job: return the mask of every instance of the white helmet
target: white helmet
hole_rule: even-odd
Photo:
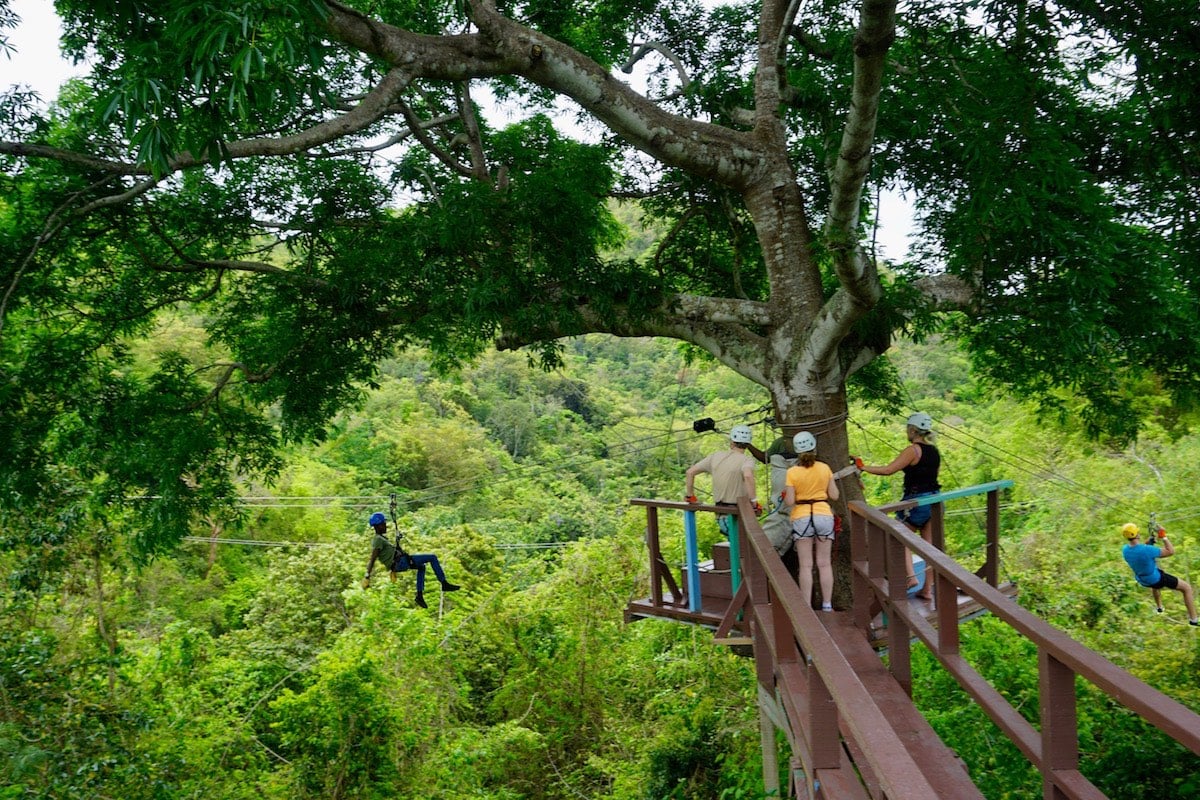
[[[907,419],[906,424],[913,427],[918,431],[924,433],[928,433],[932,431],[933,420],[931,416],[926,413],[919,412],[911,415]]]
[[[802,431],[796,434],[793,438],[793,447],[795,452],[800,453],[804,453],[814,451],[816,447],[816,441],[814,436],[810,432]]]
[[[751,428],[747,425],[735,425],[730,432],[730,438],[733,443],[747,444],[751,442],[753,438]]]

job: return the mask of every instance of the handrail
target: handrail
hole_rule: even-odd
[[[778,690],[786,713],[782,717],[793,752],[815,791],[812,797],[865,797],[860,771],[869,773],[886,797],[949,798],[971,800],[959,787],[951,794],[931,782],[908,749],[908,743],[897,734],[888,717],[815,612],[801,598],[799,588],[764,533],[747,500],[743,499],[737,509],[639,498],[630,502],[648,508],[647,542],[653,553],[658,544],[658,511],[666,509],[692,514],[698,511],[737,515],[744,579],[730,606],[730,612],[743,611],[742,627],[752,631],[761,697],[774,698]],[[858,763],[850,764],[839,740],[844,734]],[[652,556],[652,583],[662,579],[661,569]],[[764,738],[764,750],[774,747],[774,733]],[[773,780],[764,768],[765,783]],[[838,787],[850,793],[840,795]]]
[[[955,499],[990,493],[1001,489],[1012,488],[1015,484],[1011,479],[1003,479],[997,481],[926,495],[879,506],[877,510],[884,512],[936,504]]]
[[[930,523],[933,543],[939,550],[945,550],[943,508],[945,501],[986,494],[985,560],[977,574],[994,587],[999,586],[999,490],[1013,487],[1014,481],[1007,479],[950,490],[878,506],[877,510],[882,514],[922,506],[933,506],[932,519]]]
[[[743,550],[751,606],[757,614],[771,614],[774,633],[763,642],[774,664],[802,663],[808,666],[810,685],[816,683],[835,710],[832,719],[826,718],[827,730],[811,732],[828,739],[840,722],[860,746],[862,756],[878,780],[887,797],[913,797],[932,798],[943,796],[930,783],[836,644],[809,604],[802,598],[798,587],[759,524],[747,499],[741,498],[738,509],[743,524],[739,528],[749,547]],[[831,765],[819,762],[812,765],[817,769]],[[761,657],[756,641],[756,660]],[[818,704],[810,697],[809,708]]]
[[[912,689],[911,648],[915,636],[1041,773],[1045,800],[1103,798],[1098,788],[1080,772],[1076,688],[1077,675],[1196,754],[1200,755],[1200,715],[1126,672],[1017,605],[997,585],[999,492],[1013,484],[1009,480],[920,498],[933,506],[934,545],[877,509],[859,501],[849,502],[854,624],[869,637],[875,612],[886,614],[887,672],[867,652],[849,656],[860,666],[874,664],[870,688],[846,656],[857,646],[843,638],[852,628],[813,611],[777,555],[745,499],[735,508],[636,498],[632,503],[646,507],[654,607],[677,619],[713,625],[712,611],[688,615],[684,606],[699,598],[678,588],[658,548],[658,511],[663,510],[732,514],[739,520],[736,537],[741,543],[743,581],[716,628],[718,640],[733,621],[749,635],[756,663],[763,740],[765,789],[776,789],[773,723],[784,728],[792,745],[793,766],[801,769],[808,786],[796,785],[796,797],[980,797],[963,772],[937,766],[949,752],[917,714],[907,729],[888,716]],[[959,590],[1036,646],[1038,654],[1040,717],[1035,726],[959,654]],[[989,561],[978,578],[942,550],[944,500],[987,494]],[[908,602],[904,578],[906,548],[925,559],[926,579],[934,583],[935,597],[954,599],[936,603],[934,623]],[[920,752],[912,736],[922,727],[936,748]],[[672,598],[663,597],[661,582],[670,585]]]
[[[848,504],[851,514],[853,568],[855,575],[855,623],[868,628],[872,602],[879,603],[888,617],[889,670],[911,694],[910,633],[919,638],[963,688],[1040,771],[1045,784],[1061,791],[1046,797],[1100,797],[1098,790],[1077,771],[1078,759],[1075,676],[1081,676],[1118,703],[1136,713],[1194,753],[1200,754],[1200,716],[1009,600],[1006,595],[960,566],[955,560],[879,510],[857,500]],[[903,555],[905,547],[925,559],[926,580],[935,579],[935,597],[948,598],[961,591],[1037,646],[1039,655],[1040,732],[958,654],[959,626],[956,603],[937,602],[937,629],[918,614],[911,613],[903,593]]]

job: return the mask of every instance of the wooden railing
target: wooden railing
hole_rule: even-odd
[[[944,500],[981,493],[988,495],[988,555],[979,577],[878,509],[860,502],[850,502],[853,603],[851,614],[814,612],[777,555],[745,499],[737,507],[741,582],[716,626],[718,638],[735,625],[749,634],[758,679],[765,790],[780,791],[774,728],[784,730],[792,752],[792,796],[799,798],[982,798],[952,750],[943,744],[911,705],[911,643],[918,638],[1041,773],[1045,800],[1095,800],[1105,796],[1079,772],[1075,679],[1080,676],[1196,754],[1200,754],[1200,716],[1025,611],[997,588],[998,536],[998,492],[1007,481],[933,498],[935,531],[940,544]],[[922,557],[937,597],[956,598],[961,591],[1038,646],[1041,728],[1033,725],[960,656],[958,602],[937,602],[933,624],[911,606],[905,592],[905,547]],[[732,509],[690,505],[671,501],[637,499],[633,503],[647,507],[647,544],[651,557],[651,603],[667,617],[710,624],[712,620],[701,613],[695,591],[679,587],[659,548],[658,510],[729,513]],[[868,644],[872,621],[880,611],[886,616],[887,667]],[[693,544],[685,546],[690,570],[697,560]]]
[[[911,639],[917,637],[1042,775],[1044,799],[1105,797],[1079,770],[1075,677],[1083,677],[1123,707],[1129,709],[1194,753],[1200,754],[1200,716],[1126,672],[1011,601],[993,586],[961,567],[955,560],[879,510],[860,502],[849,503],[851,515],[851,549],[854,572],[853,620],[866,634],[875,608],[881,605],[887,617],[888,667],[898,683],[911,695]],[[955,598],[961,591],[1038,647],[1040,730],[1030,723],[959,654],[959,621],[956,602],[936,602],[936,627],[921,614],[913,613],[904,593],[905,547],[924,559],[927,579],[933,578],[936,598]]]
[[[911,754],[908,742],[894,729],[877,688],[869,689],[862,679],[862,664],[851,664],[839,643],[801,596],[797,585],[762,530],[747,500],[738,506],[741,573],[743,579],[727,609],[722,627],[741,614],[740,626],[751,631],[763,724],[764,783],[767,791],[779,791],[774,725],[785,731],[793,753],[794,797],[817,798],[982,798],[956,762],[953,769],[964,777],[947,785],[935,785]],[[660,551],[658,510],[730,512],[729,508],[688,506],[677,502],[639,499],[633,503],[648,507],[647,545],[651,555],[652,602],[660,604],[668,617],[681,618],[690,595],[676,583]],[[859,640],[869,660],[878,666],[877,656],[847,622],[844,629]],[[954,762],[953,752],[943,747],[945,760]],[[870,792],[862,776],[872,776]],[[926,727],[925,738],[937,738]],[[896,688],[896,693],[905,703],[908,699]]]
[[[999,492],[1014,485],[1012,480],[1001,480],[988,483],[934,494],[880,506],[878,510],[883,513],[923,506],[932,506],[930,524],[932,544],[941,551],[945,552],[944,517],[944,504],[949,501],[985,494],[985,560],[976,574],[993,587],[999,586],[1000,549],[999,544]]]

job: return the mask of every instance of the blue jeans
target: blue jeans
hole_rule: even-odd
[[[431,566],[439,582],[443,584],[447,583],[445,575],[436,555],[432,554],[398,554],[391,570],[397,572],[413,569],[417,570],[416,583],[416,592],[419,594],[423,593],[425,583],[426,565]]]

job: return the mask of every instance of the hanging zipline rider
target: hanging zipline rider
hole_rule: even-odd
[[[1157,560],[1173,556],[1175,551],[1164,529],[1155,523],[1152,515],[1146,543],[1138,542],[1140,531],[1135,523],[1125,523],[1120,530],[1126,541],[1122,549],[1123,558],[1133,571],[1136,579],[1140,585],[1151,589],[1158,614],[1164,612],[1160,590],[1165,588],[1179,591],[1183,596],[1190,625],[1199,626],[1192,586],[1186,581],[1169,574],[1158,567]],[[1150,543],[1157,540],[1157,545]]]
[[[388,566],[391,581],[396,581],[397,573],[411,569],[417,571],[415,604],[425,609],[427,605],[423,595],[426,566],[431,566],[443,592],[451,592],[459,590],[460,586],[448,582],[437,556],[433,554],[414,554],[406,552],[401,546],[400,541],[402,535],[397,523],[394,543],[388,540],[387,519],[383,513],[375,512],[369,518],[368,522],[373,531],[371,553],[362,585],[364,589],[369,588],[372,571],[377,560]],[[393,510],[393,522],[395,522],[395,515]]]

